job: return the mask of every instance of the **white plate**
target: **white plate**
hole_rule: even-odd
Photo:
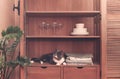
[[[79,34],[75,33],[71,33],[71,35],[77,36],[82,35],[88,35],[90,33]]]

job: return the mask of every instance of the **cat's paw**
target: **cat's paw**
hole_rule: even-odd
[[[65,61],[63,64],[64,65],[66,65]]]
[[[43,64],[43,61],[40,61],[40,64]]]
[[[60,65],[58,62],[56,65]]]
[[[34,63],[35,62],[31,60],[30,63]]]

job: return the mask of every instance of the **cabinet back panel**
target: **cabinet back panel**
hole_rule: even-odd
[[[36,36],[50,36],[57,35],[66,36],[70,35],[70,34],[76,26],[74,25],[77,23],[83,23],[86,25],[83,27],[87,28],[87,30],[89,33],[89,35],[99,35],[99,31],[97,30],[99,30],[99,26],[95,25],[94,22],[94,18],[88,17],[87,18],[81,17],[37,17],[39,16],[34,17],[30,16],[32,17],[28,17],[26,27],[27,25],[26,30],[26,35],[33,36],[33,35]],[[57,25],[55,28],[54,25],[55,21],[57,24]],[[42,24],[45,23],[45,26]],[[61,26],[58,25],[62,24],[61,25]],[[94,29],[95,27],[96,29],[96,30]]]
[[[26,7],[27,11],[86,11],[84,10],[89,11],[98,10],[100,8],[96,6],[99,6],[94,4],[96,4],[96,0],[86,0],[88,1],[84,0],[51,0],[53,1],[49,0],[26,0],[26,5],[27,3]],[[33,5],[34,3],[34,7]],[[98,9],[96,9],[97,7]]]
[[[96,51],[100,49],[94,49],[99,47],[96,46],[100,44],[97,44],[94,40],[86,39],[82,40],[84,39],[28,39],[27,42],[27,56],[32,57],[39,57],[44,54],[53,52],[55,49],[63,50],[64,52],[71,53],[93,53],[91,54],[95,55],[96,58],[94,58],[95,62],[97,61],[98,62],[99,60],[99,56],[98,58],[99,54],[98,56],[99,51]]]

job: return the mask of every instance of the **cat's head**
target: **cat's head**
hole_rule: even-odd
[[[55,65],[60,65],[64,63],[65,61],[65,55],[64,57],[65,53],[64,52],[60,50],[56,50],[53,54],[53,61],[57,64]]]
[[[53,57],[58,60],[59,60],[64,57],[64,52],[61,50],[56,49],[54,53],[53,51]]]

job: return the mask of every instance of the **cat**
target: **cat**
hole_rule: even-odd
[[[66,65],[65,61],[66,57],[65,53],[61,50],[56,49],[55,51],[51,53],[45,54],[38,58],[31,58],[31,63],[36,62],[41,64],[46,63],[57,65],[61,65],[62,64]]]

